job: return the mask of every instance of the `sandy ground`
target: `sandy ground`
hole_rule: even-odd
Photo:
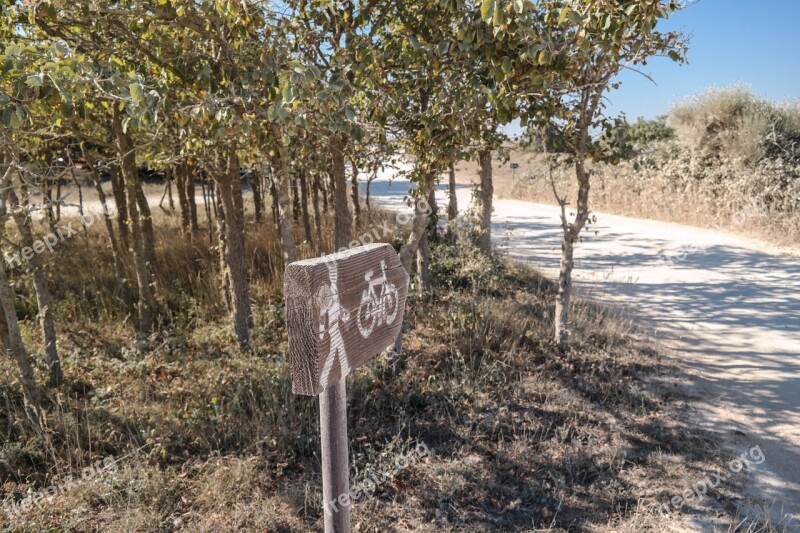
[[[746,502],[742,502],[741,513],[768,512],[774,524],[789,531],[800,531],[800,250],[773,247],[751,239],[707,229],[596,213],[597,221],[585,232],[576,252],[575,284],[582,295],[614,305],[637,321],[646,335],[669,346],[686,370],[694,396],[697,423],[720,432],[729,445],[741,452],[759,445],[767,460],[749,471]],[[558,207],[496,198],[492,223],[494,245],[510,257],[528,262],[548,274],[557,277],[561,234]],[[378,203],[401,210],[409,182],[396,177],[396,169],[386,169],[371,186],[371,193]],[[469,206],[471,187],[461,184],[457,191],[460,211]],[[440,205],[446,205],[446,184],[437,193]]]

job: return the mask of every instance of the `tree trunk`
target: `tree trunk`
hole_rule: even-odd
[[[125,182],[118,164],[111,167],[111,174],[112,190],[116,206],[120,241],[121,248],[126,251],[130,250],[128,221],[129,217],[125,187]]]
[[[186,173],[184,182],[186,199],[189,207],[190,229],[191,234],[193,237],[198,235],[199,231],[196,197],[196,189],[195,168],[187,162],[185,170]]]
[[[253,170],[251,173],[250,183],[253,194],[253,199],[256,222],[260,223],[262,220],[262,211],[263,205],[262,205],[261,182],[260,172]]]
[[[212,223],[213,219],[212,214],[212,208],[210,204],[209,197],[210,191],[207,189],[205,181],[201,181],[201,188],[203,199],[204,211],[207,219],[207,223],[209,242],[209,247],[213,246],[213,234]]]
[[[354,226],[358,229],[360,222],[360,216],[361,212],[359,196],[358,174],[359,172],[354,160],[351,160],[352,167],[351,186],[351,194],[354,211],[353,217],[354,221]]]
[[[449,204],[448,202],[448,221],[455,221],[458,215],[458,211],[456,191],[456,180],[455,163],[451,162],[449,170],[448,193]]]
[[[129,133],[123,130],[121,113],[115,104],[112,121],[117,153],[120,160],[121,178],[125,184],[128,200],[128,205],[133,241],[133,254],[139,295],[138,308],[139,330],[143,333],[148,333],[152,331],[155,308],[156,306],[151,284],[151,275],[148,265],[143,231],[137,201],[137,189],[140,190],[135,155]]]
[[[18,372],[18,378],[22,387],[26,413],[29,419],[37,426],[41,426],[41,411],[40,392],[36,382],[34,371],[30,357],[25,349],[19,328],[14,301],[14,293],[10,286],[5,269],[5,265],[0,264],[0,305],[3,319],[0,323],[0,348],[13,359],[17,366]],[[6,222],[4,218],[0,222],[0,240],[4,238]]]
[[[254,327],[254,320],[249,295],[249,283],[247,271],[247,261],[245,248],[246,238],[245,212],[240,163],[236,151],[232,150],[228,160],[228,172],[231,178],[231,188],[233,203],[233,211],[237,224],[237,232],[241,237],[238,243],[238,248],[234,248],[231,253],[237,254],[232,256],[233,261],[239,261],[238,265],[233,268],[242,281],[233,285],[233,292],[234,308],[237,309],[234,319],[245,318],[248,331],[247,345],[242,348],[249,347],[249,329]]]
[[[336,205],[336,181],[334,173],[332,169],[328,173],[328,181],[327,186],[330,196],[329,201],[329,205],[331,205],[331,208],[335,210]],[[344,197],[347,197],[346,191]],[[343,162],[341,166],[344,166]]]
[[[46,273],[39,254],[34,253],[29,260],[37,302],[39,320],[45,352],[45,359],[48,369],[48,386],[57,388],[64,380],[56,343],[56,333],[54,311]],[[31,219],[23,213],[28,210],[19,201],[12,183],[4,183],[6,196],[9,206],[12,210],[12,216],[20,234],[22,247],[34,248],[34,240],[32,230],[30,226]]]
[[[218,202],[216,188],[214,180],[206,180],[209,189],[210,195],[211,204],[213,208],[214,215],[215,217],[219,216],[218,211]]]
[[[570,303],[572,291],[572,273],[574,266],[574,247],[589,216],[588,201],[590,186],[589,177],[583,161],[578,159],[575,164],[576,174],[579,185],[578,199],[575,218],[573,224],[567,224],[563,217],[564,233],[562,243],[562,253],[559,272],[559,285],[556,302],[554,319],[555,325],[554,338],[559,347],[563,352],[569,350],[570,344]]]
[[[400,261],[406,272],[410,273],[411,269],[417,250],[426,234],[428,230],[430,211],[421,211],[415,207],[411,232],[406,242],[401,248],[399,255]],[[423,182],[419,187],[419,198],[426,198],[433,192],[435,173],[431,172],[423,172]],[[392,350],[394,354],[399,355],[402,347],[402,330],[396,339]]]
[[[290,210],[291,210],[290,204],[289,181],[291,179],[290,162],[287,149],[281,144],[280,148],[279,161],[280,174],[278,177],[278,196],[279,216],[281,237],[285,263],[288,264],[299,259],[297,247],[294,241],[293,223]]]
[[[134,185],[135,201],[138,205],[142,223],[143,244],[144,248],[145,258],[151,273],[155,273],[156,265],[155,245],[154,228],[150,208],[143,189],[141,180],[138,177],[138,169],[137,172],[137,178]],[[134,201],[129,197],[129,204]]]
[[[488,254],[491,250],[491,224],[493,192],[492,171],[492,154],[491,150],[485,149],[480,151],[479,155],[480,173],[480,182],[475,192],[475,209],[477,218],[476,237],[476,243],[479,249]]]
[[[183,235],[189,237],[191,236],[190,224],[190,209],[187,196],[186,180],[188,179],[188,168],[186,162],[178,164],[175,169],[178,197],[180,209],[181,225],[181,230]]]
[[[420,295],[431,293],[432,283],[432,279],[430,271],[430,260],[429,256],[430,242],[437,240],[437,219],[438,219],[435,194],[435,189],[431,188],[427,199],[430,209],[428,219],[427,231],[425,231],[420,241],[417,251],[417,270],[419,277],[419,291]]]
[[[82,187],[74,171],[74,167],[70,168],[72,180],[78,191],[78,196],[79,202],[78,209],[81,221],[83,239],[88,248],[88,238],[87,227],[85,221],[85,215],[83,205],[83,200]],[[23,195],[26,188],[24,181],[22,184]],[[61,216],[59,212],[58,219],[60,222]],[[60,197],[60,191],[59,193],[59,199]],[[60,207],[60,200],[59,205]]]
[[[401,248],[400,255],[401,264],[410,274],[413,261],[418,247],[423,235],[427,232],[430,218],[430,212],[415,209],[413,220],[411,233],[406,241]],[[424,180],[420,187],[419,198],[427,198],[433,189],[435,174],[429,172],[424,174]]]
[[[428,232],[424,232],[417,248],[417,270],[419,278],[418,287],[420,296],[430,293],[432,281],[431,279],[429,257],[429,247]]]
[[[41,180],[41,186],[42,202],[45,207],[45,213],[49,229],[52,234],[57,232],[56,221],[53,210],[52,195],[52,184],[51,180],[54,178],[46,177]],[[53,168],[53,151],[46,149],[45,152],[45,160],[48,168]],[[66,169],[59,172],[55,179],[58,180],[61,173],[66,171]],[[73,164],[68,156],[66,159],[68,165]],[[47,148],[47,143],[45,143],[45,148]]]
[[[220,288],[222,297],[228,312],[232,312],[232,295],[229,270],[227,266],[227,230],[226,213],[221,200],[221,195],[217,194],[214,200],[216,219],[219,267],[220,273]],[[214,183],[218,183],[215,179]]]
[[[165,172],[165,185],[163,193],[159,203],[159,207],[164,211],[169,214],[170,213],[169,209],[164,207],[163,204],[167,196],[168,190],[171,198],[172,194],[172,181],[169,170],[165,168],[164,174]]]
[[[366,204],[367,211],[371,211],[371,188],[372,182],[375,177],[375,175],[374,175],[367,179],[366,190],[365,204]]]
[[[294,222],[299,222],[300,218],[300,196],[298,184],[298,179],[293,176],[290,176],[291,187],[292,203],[292,214]]]
[[[322,194],[323,208],[323,212],[327,213],[329,208],[329,201],[327,188],[325,180],[320,179],[320,190]]]
[[[336,251],[349,246],[351,226],[351,220],[348,206],[347,189],[347,181],[344,152],[345,146],[343,142],[335,138],[331,144],[332,170],[332,176],[334,185],[335,203],[335,231]]]
[[[278,188],[276,185],[276,179],[280,179],[281,173],[279,172],[277,176],[275,171],[273,168],[270,172],[270,181],[269,186],[271,201],[271,209],[273,222],[280,232],[280,216],[279,197]]]
[[[96,162],[89,159],[84,151],[83,153],[84,157],[90,164],[93,181],[103,213],[103,216],[111,247],[115,266],[116,275],[121,285],[125,286],[127,282],[123,258],[123,253],[120,249],[114,230],[112,219],[115,213],[111,212],[109,209],[106,196],[102,186],[102,181],[100,176],[96,169]],[[117,211],[116,216],[120,216]]]
[[[308,207],[309,200],[308,197],[308,191],[307,176],[304,175],[300,180],[301,206],[301,212],[305,236],[307,243],[311,246],[313,246],[313,242],[310,217]]]
[[[173,190],[174,172],[167,171],[167,190],[169,211],[173,215],[175,211],[175,207],[173,194]]]
[[[562,254],[560,262],[559,277],[559,285],[555,309],[555,340],[561,350],[565,351],[569,349],[569,310],[572,288],[571,276],[574,264],[573,260],[574,244],[569,235],[565,234],[562,243]]]
[[[319,174],[315,172],[313,180],[313,205],[315,229],[317,241],[317,252],[321,252],[323,247],[322,238],[322,226],[319,202],[319,195],[320,181]]]
[[[247,266],[245,254],[244,214],[241,181],[239,174],[239,164],[235,149],[231,148],[228,154],[226,164],[217,177],[218,192],[225,216],[225,235],[226,245],[224,249],[226,268],[229,274],[231,302],[235,336],[241,349],[246,351],[249,347],[249,326],[252,320],[252,314],[249,297],[249,286],[247,276]]]
[[[56,181],[56,209],[55,222],[60,224],[61,218],[61,195],[62,181],[60,177]],[[70,171],[74,179],[74,166],[70,160]]]

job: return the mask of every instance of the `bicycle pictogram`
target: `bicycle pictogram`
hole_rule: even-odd
[[[396,286],[388,281],[386,274],[386,262],[381,260],[381,275],[373,280],[374,271],[370,270],[365,273],[365,280],[368,284],[368,288],[363,291],[357,315],[357,322],[359,330],[364,338],[369,337],[376,328],[383,324],[392,324],[396,318],[398,311],[398,294]]]

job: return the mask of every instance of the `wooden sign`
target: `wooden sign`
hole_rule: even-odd
[[[284,293],[286,302],[289,343],[288,353],[292,371],[292,389],[295,394],[317,395],[392,345],[401,331],[409,278],[392,246],[388,244],[371,244],[320,258],[290,263],[285,270]]]

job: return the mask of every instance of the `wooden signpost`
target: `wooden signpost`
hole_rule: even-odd
[[[346,419],[346,395],[343,381],[348,374],[391,346],[401,331],[408,286],[408,276],[392,246],[388,244],[371,244],[321,258],[294,262],[286,266],[284,287],[293,393],[304,395],[320,395],[320,422],[322,451],[323,493],[326,533],[350,532],[349,509],[349,477]],[[339,502],[330,507],[329,502]]]

